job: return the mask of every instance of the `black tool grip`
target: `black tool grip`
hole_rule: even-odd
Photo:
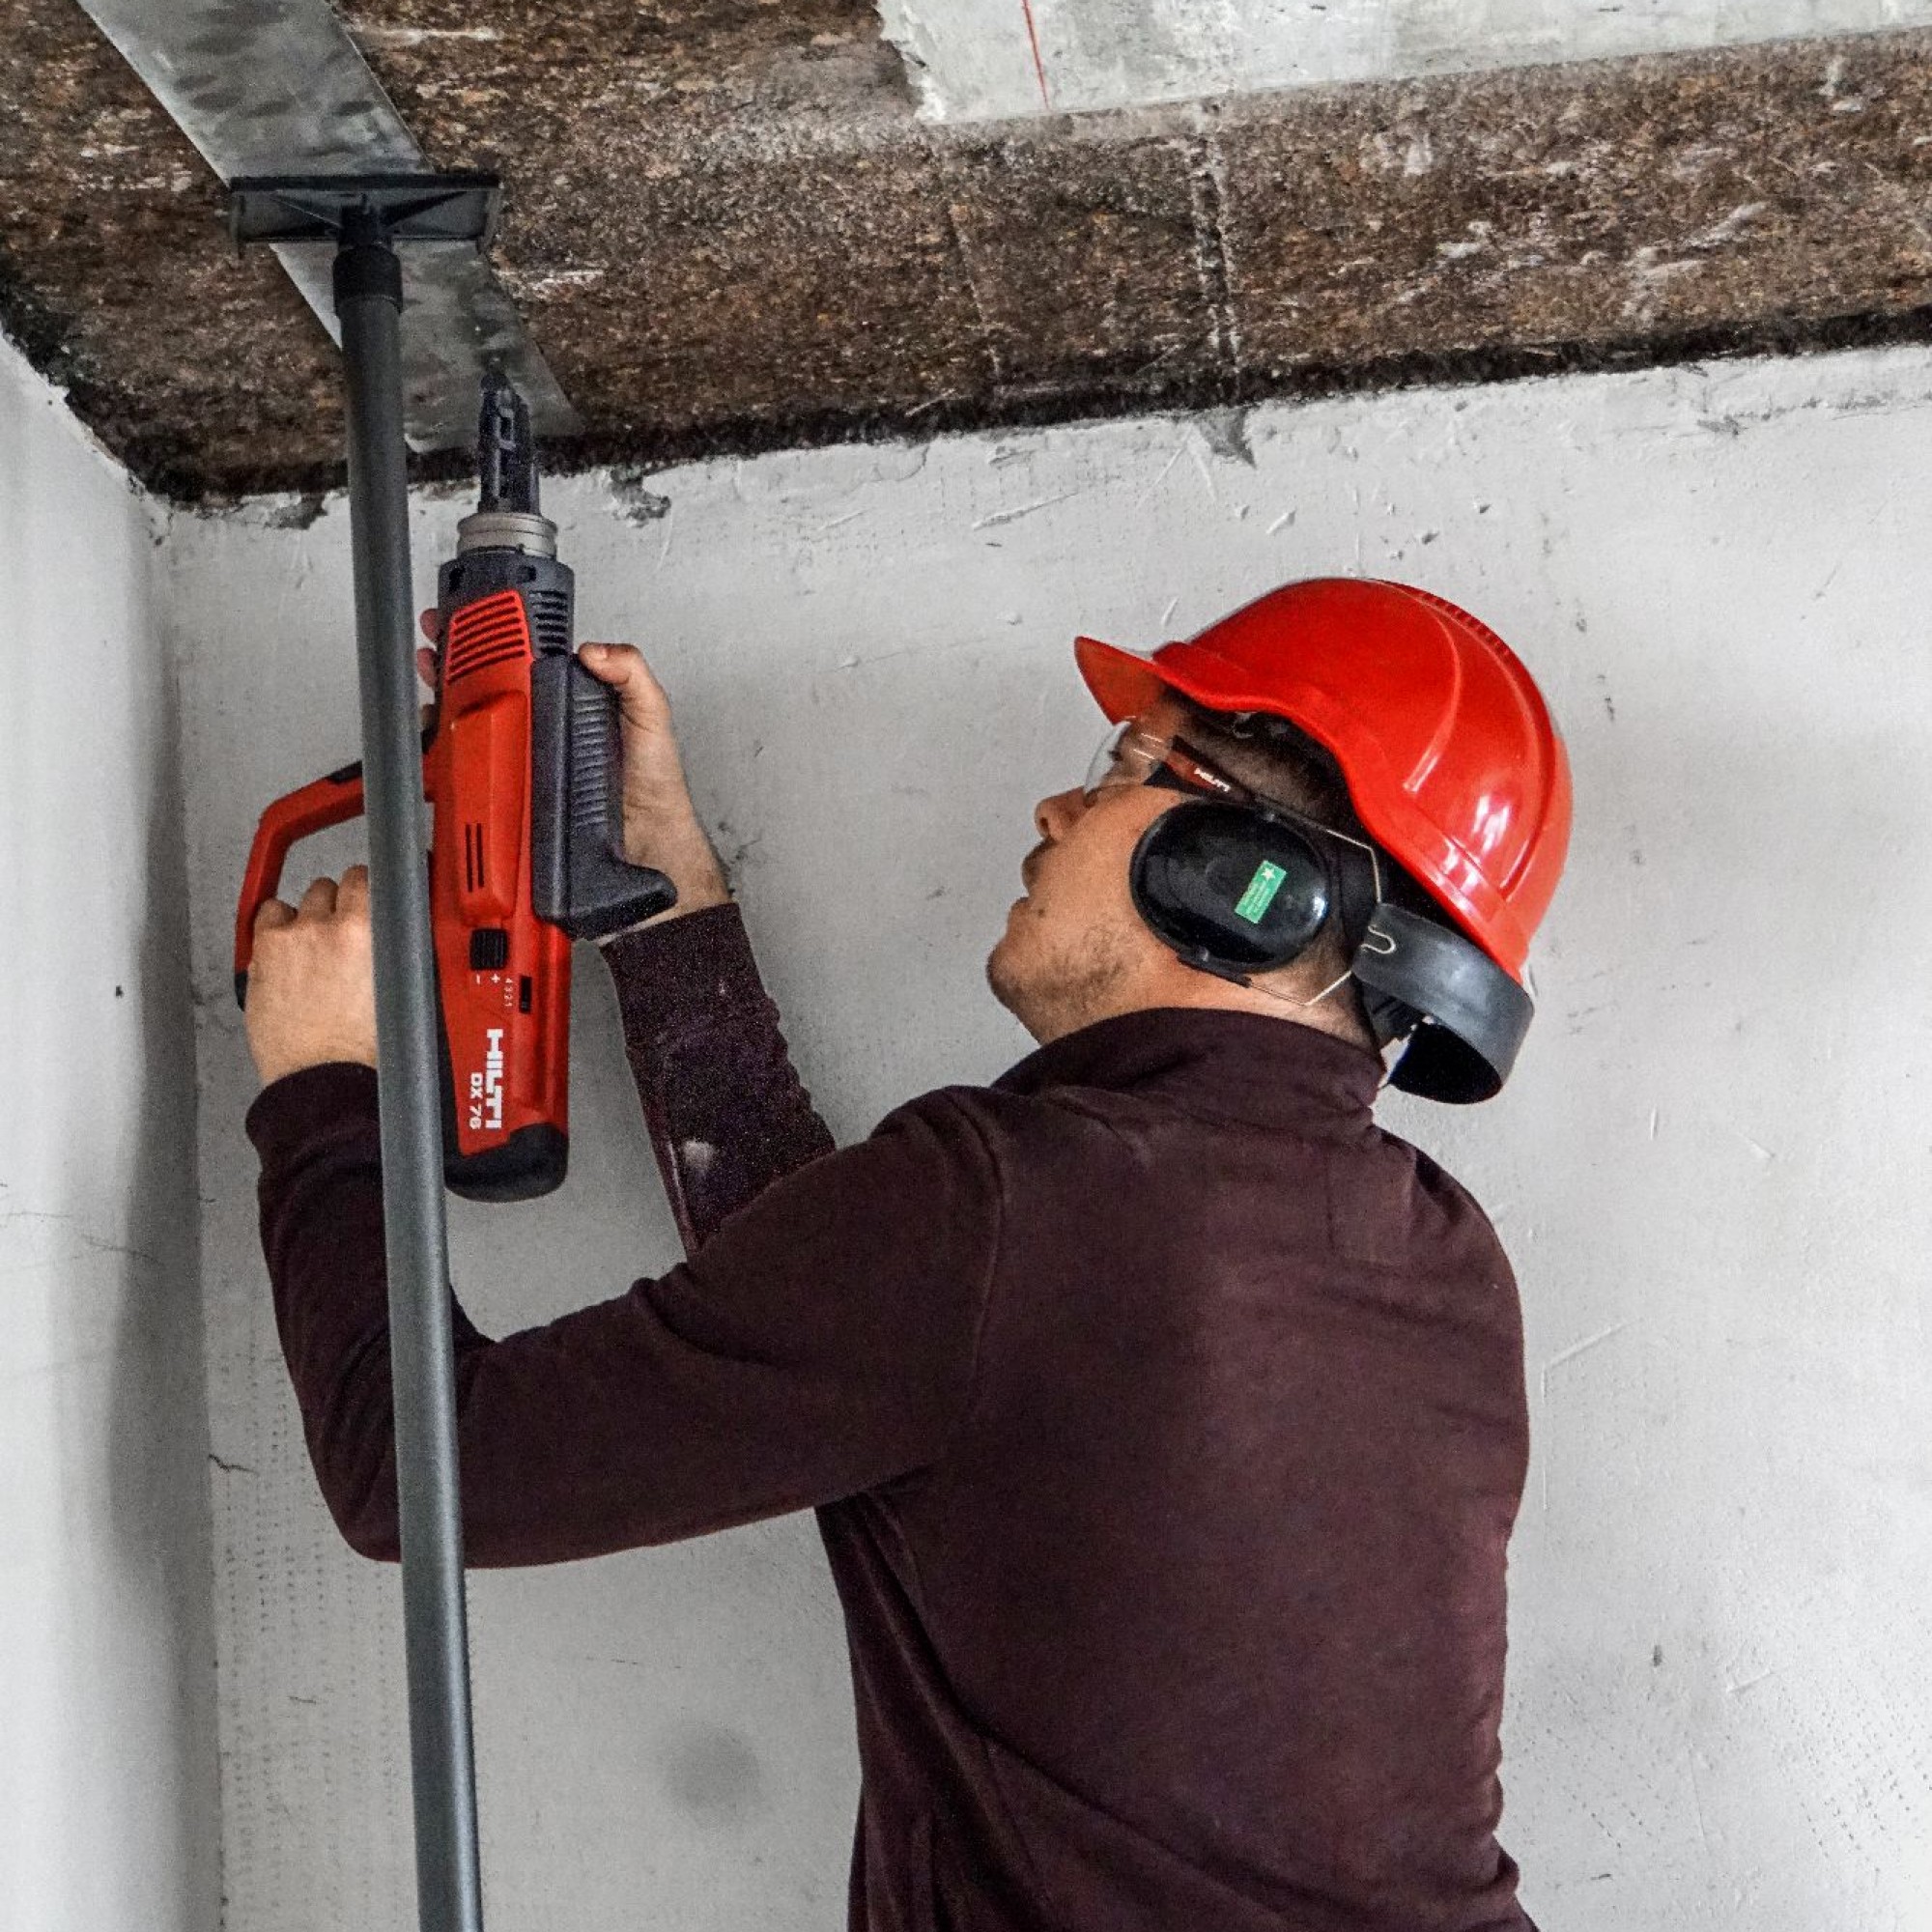
[[[621,746],[617,694],[568,654],[543,652],[531,666],[533,910],[576,939],[600,938],[668,910],[676,900],[676,887],[659,870],[631,865],[622,858]]]

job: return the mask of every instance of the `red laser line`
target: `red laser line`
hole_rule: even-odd
[[[1043,106],[1051,109],[1051,100],[1038,40],[1032,0],[1021,0],[1033,60]]]

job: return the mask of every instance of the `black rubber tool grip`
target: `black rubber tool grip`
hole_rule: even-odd
[[[578,940],[601,938],[668,909],[675,902],[676,889],[663,872],[624,861],[618,695],[570,655],[540,652],[531,669],[532,735],[532,899],[535,912]]]

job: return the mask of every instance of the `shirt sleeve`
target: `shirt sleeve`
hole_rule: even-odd
[[[992,1157],[967,1107],[942,1093],[898,1109],[866,1142],[799,1166],[720,1225],[689,1263],[554,1322],[492,1343],[455,1310],[459,1439],[467,1558],[479,1567],[544,1563],[668,1541],[852,1495],[937,1461],[968,1401],[998,1236],[999,1194]],[[259,1208],[280,1335],[321,1489],[345,1538],[366,1556],[397,1555],[394,1447],[375,1073],[368,1068],[330,1064],[282,1078],[258,1096],[246,1123],[262,1159]]]
[[[777,1009],[765,992],[737,906],[728,903],[627,933],[601,948],[618,994],[627,1053],[660,1172],[687,1250],[694,1254],[726,1218],[781,1176],[830,1151],[834,1144],[789,1061]]]

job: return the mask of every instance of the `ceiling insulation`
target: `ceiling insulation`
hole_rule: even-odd
[[[1903,32],[1243,95],[1159,106],[952,125],[924,118],[898,53],[860,0],[587,0],[568,11],[485,0],[369,0],[345,14],[374,71],[435,166],[498,170],[507,187],[495,265],[585,428],[551,462],[656,464],[699,453],[1430,381],[1927,334],[1932,248],[1923,218],[1932,168],[1932,33]],[[334,351],[273,261],[228,246],[220,184],[72,0],[12,0],[0,95],[0,321],[105,443],[155,488],[187,499],[337,481],[341,447]]]

